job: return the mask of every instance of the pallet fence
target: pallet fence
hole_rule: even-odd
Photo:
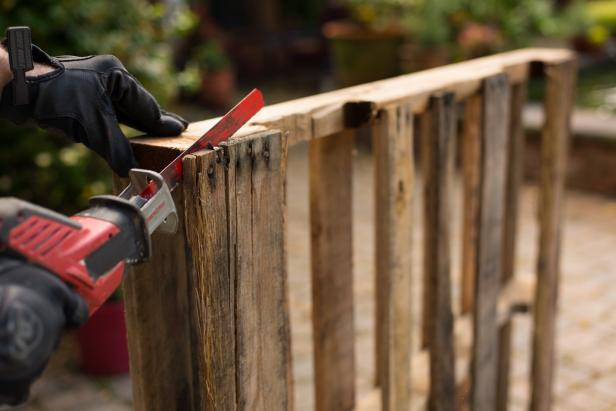
[[[524,49],[265,107],[238,135],[218,148],[197,153],[184,160],[184,182],[175,194],[181,228],[173,237],[155,234],[153,260],[131,270],[124,287],[135,410],[290,410],[294,408],[286,245],[286,175],[288,146],[309,141],[309,175],[315,401],[317,411],[378,410],[507,410],[513,316],[525,310],[532,316],[531,411],[551,410],[565,164],[576,69],[575,56],[567,50]],[[376,310],[375,314],[376,370],[374,391],[360,398],[356,388],[352,247],[352,152],[357,128],[371,127],[375,168]],[[541,63],[546,80],[545,121],[542,138],[538,225],[539,229],[537,270],[533,285],[518,281],[515,264],[516,233],[522,176],[524,139],[521,119],[531,64]],[[181,138],[169,139],[135,139],[134,150],[143,167],[158,169],[211,126],[215,120],[193,123]],[[453,300],[451,241],[452,183],[458,151],[463,192],[462,262],[459,300]],[[424,203],[423,273],[411,271],[412,203]],[[411,367],[422,362],[429,364],[428,401],[421,405],[412,394]],[[423,280],[421,336],[412,336],[411,284],[415,275]],[[422,175],[424,192],[414,191],[416,169]],[[471,347],[463,354],[458,346]]]

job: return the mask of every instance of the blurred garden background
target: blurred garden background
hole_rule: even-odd
[[[134,75],[157,97],[163,106],[179,111],[191,120],[199,120],[224,111],[247,89],[261,87],[270,103],[506,50],[531,45],[574,47],[582,53],[582,73],[578,103],[585,107],[616,112],[616,75],[613,69],[616,52],[616,1],[509,0],[487,1],[457,0],[267,0],[258,2],[213,0],[34,0],[28,1],[0,0],[0,30],[12,25],[30,25],[35,43],[53,55],[114,54],[120,58]],[[15,195],[64,212],[73,212],[86,206],[88,197],[109,191],[109,175],[103,163],[81,147],[61,137],[31,129],[18,129],[2,121],[0,129],[0,195]]]
[[[613,197],[616,193],[616,0],[258,0],[0,0],[0,31],[12,25],[30,25],[34,42],[52,55],[115,54],[157,98],[162,106],[194,122],[222,114],[250,89],[260,87],[269,104],[522,47],[537,46],[573,48],[579,53],[580,73],[574,118],[574,131],[573,158],[579,145],[593,155],[572,161],[573,167],[596,162],[600,167],[572,184],[602,197],[576,197],[571,214],[587,237],[590,223],[582,221],[584,212],[595,210],[592,231],[609,226],[605,222],[614,217]],[[0,196],[16,196],[70,215],[86,207],[89,196],[111,192],[111,173],[102,159],[64,137],[32,128],[19,128],[0,120]],[[131,396],[128,378],[83,379],[76,363],[74,341],[65,341],[52,361],[51,374],[35,386],[34,402],[23,408],[30,410],[71,410],[95,408],[83,405],[96,400],[101,411],[130,409]],[[530,80],[530,99],[526,119],[529,135],[540,128],[540,114],[531,101],[540,101],[543,89],[540,77]],[[124,129],[128,136],[140,135],[137,130]],[[615,262],[603,271],[614,273]],[[603,243],[614,245],[612,236]]]

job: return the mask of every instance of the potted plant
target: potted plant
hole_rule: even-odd
[[[77,332],[77,336],[80,352],[80,368],[88,374],[102,376],[115,375],[129,373],[129,361],[124,312],[124,306],[121,296],[121,291],[119,288],[91,317]]]
[[[455,56],[455,35],[456,17],[461,17],[456,12],[460,2],[456,0],[436,0],[414,2],[412,8],[404,16],[403,23],[408,35],[401,52],[401,64],[404,72],[411,72],[435,67],[449,63]]]
[[[349,12],[349,17],[343,20],[339,20],[326,23],[323,27],[323,33],[328,42],[335,80],[339,86],[347,86],[376,80],[397,75],[400,71],[399,58],[399,49],[404,37],[404,32],[400,23],[400,13],[406,6],[395,0],[347,0],[345,4]]]
[[[180,76],[180,86],[189,94],[195,94],[201,102],[213,108],[217,108],[224,109],[230,106],[233,100],[236,88],[235,74],[230,61],[222,45],[217,40],[207,40],[195,47],[191,50],[189,59],[184,70]]]

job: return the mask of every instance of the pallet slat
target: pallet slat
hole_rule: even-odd
[[[478,215],[480,191],[481,130],[482,118],[482,97],[476,93],[468,99],[464,108],[464,115],[462,145],[463,203],[462,260],[461,310],[464,314],[472,312],[474,303],[475,279],[477,256],[477,241]]]
[[[531,411],[546,411],[550,409],[552,400],[553,370],[554,366],[555,320],[557,305],[563,198],[567,151],[570,129],[570,122],[575,82],[576,66],[575,60],[557,64],[550,64],[545,66],[546,77],[545,120],[542,137],[541,158],[541,170],[539,198],[539,253],[537,265],[537,282],[535,302],[531,378],[532,393],[531,398]]]
[[[310,142],[310,208],[312,283],[312,313],[314,352],[316,411],[352,410],[355,404],[355,371],[352,254],[352,159],[354,132],[341,133]]]
[[[283,164],[286,160],[285,144],[280,132],[266,132],[224,144],[228,154],[229,208],[229,228],[235,243],[230,245],[234,250],[236,349],[236,367],[237,409],[242,410],[291,410],[293,402],[289,369],[291,365],[289,315],[287,309],[285,252],[284,217],[285,208]]]
[[[125,311],[134,406],[136,410],[173,411],[198,409],[200,402],[199,382],[195,377],[197,372],[193,358],[193,345],[185,342],[195,341],[196,335],[192,327],[192,309],[190,287],[192,280],[192,272],[189,268],[186,251],[183,187],[177,189],[173,194],[179,218],[178,232],[174,235],[155,233],[152,239],[152,257],[148,263],[131,267],[123,282],[123,297]],[[151,164],[154,159],[165,162],[174,158],[177,154],[174,150],[149,149],[141,166],[155,168],[158,164]],[[117,191],[126,186],[128,181],[115,178],[114,186]]]
[[[399,410],[408,410],[410,405],[411,315],[411,216],[413,158],[412,151],[413,118],[409,107],[401,107],[381,110],[377,124],[373,127],[375,159],[376,238],[377,352],[377,362],[378,382],[381,388],[382,411]]]
[[[526,97],[526,83],[520,83],[512,86],[511,95],[511,108],[508,140],[506,193],[503,241],[503,268],[501,280],[501,284],[505,285],[515,276],[516,238],[517,234],[518,212],[523,175],[524,132],[522,115]],[[512,325],[510,321],[501,326],[499,333],[499,370],[497,400],[498,410],[504,411],[508,410],[511,351]]]
[[[425,188],[424,259],[427,279],[430,284],[428,299],[430,307],[429,336],[430,380],[429,409],[443,411],[456,409],[453,325],[453,315],[451,301],[450,232],[450,200],[451,180],[453,176],[454,146],[456,134],[456,108],[455,97],[453,92],[432,96],[429,107],[429,133],[425,136],[430,142],[423,147],[429,150],[423,153],[425,164],[424,184]]]
[[[482,148],[481,163],[479,219],[478,224],[476,276],[475,281],[474,338],[472,376],[472,410],[477,411],[493,411],[496,407],[497,378],[498,374],[498,329],[497,308],[502,272],[502,244],[506,174],[505,173],[507,142],[509,119],[510,87],[506,75],[497,75],[485,80],[483,88],[482,130],[481,143]]]
[[[227,191],[225,185],[225,166],[222,160],[223,150],[207,151],[200,156],[189,156],[184,161],[185,173],[185,183],[192,188],[185,198],[185,218],[192,223],[186,225],[186,236],[191,253],[193,272],[192,277],[194,323],[193,328],[197,334],[194,355],[198,364],[196,377],[202,394],[200,400],[202,404],[199,408],[234,410],[236,405],[235,365],[234,292],[230,269],[227,202]]]

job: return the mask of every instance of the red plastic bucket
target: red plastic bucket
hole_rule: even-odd
[[[129,372],[129,361],[124,313],[124,306],[122,302],[107,302],[99,308],[83,327],[79,329],[77,334],[80,347],[81,368],[86,373],[97,376],[124,374]]]

